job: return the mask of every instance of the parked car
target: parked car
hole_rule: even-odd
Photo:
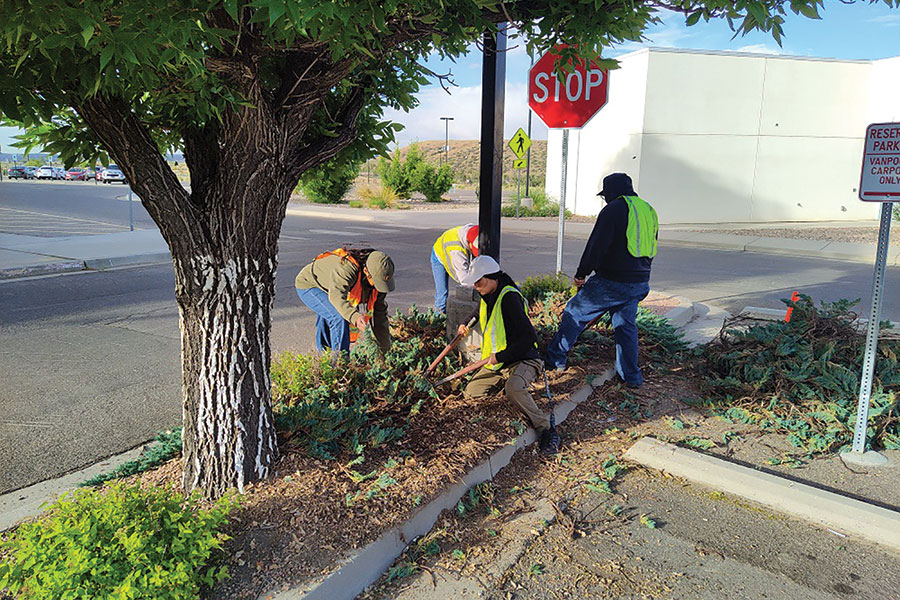
[[[105,168],[101,167],[97,169],[95,179],[96,177],[96,181],[101,182],[103,181],[103,173],[104,169]]]
[[[8,168],[7,174],[10,179],[29,179],[30,177],[24,166],[12,166]]]
[[[65,179],[73,181],[82,181],[86,179],[86,175],[84,169],[80,167],[74,167],[65,172]]]
[[[26,179],[34,179],[36,178],[36,174],[37,168],[33,166],[25,166],[25,170],[27,175]]]
[[[65,180],[65,176],[66,172],[64,168],[60,167],[53,167],[53,172],[54,176],[53,178],[57,180]]]
[[[108,184],[115,181],[122,182],[123,184],[127,184],[126,178],[117,165],[111,164],[104,170],[102,179],[103,183]]]
[[[94,180],[96,177],[96,173],[92,168],[88,167],[84,169],[83,178],[86,181]]]
[[[49,166],[42,166],[37,169],[35,175],[36,179],[54,179],[54,172],[53,167]]]

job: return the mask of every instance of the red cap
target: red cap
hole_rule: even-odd
[[[478,244],[479,228],[477,224],[468,230],[466,238],[467,238],[467,242],[475,256],[479,256],[479,248]]]

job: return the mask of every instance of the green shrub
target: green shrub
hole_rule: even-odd
[[[413,191],[421,192],[429,202],[440,202],[443,196],[453,185],[453,173],[449,166],[445,165],[439,168],[426,161],[424,155],[416,144],[411,144],[407,151],[405,157],[401,157],[398,151],[394,153],[389,161],[383,158],[379,162],[378,170],[384,186],[394,191],[399,198],[408,199]]]
[[[156,443],[150,446],[138,459],[126,462],[111,472],[98,475],[78,485],[83,486],[96,486],[110,480],[129,476],[155,468],[180,454],[182,450],[182,427],[177,429],[158,433],[154,439]]]
[[[391,350],[382,358],[372,335],[364,335],[348,354],[331,354],[334,372],[341,375],[332,380],[322,379],[307,387],[285,386],[291,377],[281,372],[285,366],[305,361],[295,355],[283,356],[273,364],[273,397],[277,399],[274,409],[277,429],[294,432],[293,442],[302,445],[313,455],[323,458],[334,458],[344,452],[360,455],[365,447],[376,447],[402,436],[409,422],[435,393],[423,376],[424,370],[443,347],[445,322],[444,316],[433,311],[420,312],[414,307],[404,314],[398,313],[391,319],[393,342]],[[458,368],[458,359],[451,354],[438,368],[434,376],[439,377]]]
[[[401,157],[399,150],[394,153],[389,161],[383,158],[379,159],[378,171],[384,185],[392,189],[399,198],[408,199],[413,191],[413,174],[421,163],[425,162],[424,156],[417,144],[413,144],[408,147],[405,157]]]
[[[558,293],[565,294],[567,299],[574,295],[576,288],[565,274],[561,273],[553,274],[540,274],[528,277],[519,286],[524,298],[529,304],[538,299],[545,300],[547,296]]]
[[[198,508],[196,497],[187,499],[172,490],[157,488],[143,490],[137,485],[117,485],[103,491],[83,490],[64,496],[50,508],[47,517],[20,526],[3,546],[10,558],[0,564],[0,590],[6,590],[14,596],[33,600],[80,599],[146,599],[187,600],[197,598],[202,587],[209,587],[227,577],[227,568],[216,564],[227,536],[219,532],[233,506],[233,501],[221,501],[207,511]]]
[[[532,195],[533,207],[530,209],[520,205],[519,217],[558,217],[559,213],[559,203],[547,197],[544,191],[538,188],[533,188],[531,192]],[[504,205],[501,210],[504,217],[516,217],[516,209],[514,204],[510,205]],[[567,219],[573,216],[570,210],[565,210],[565,216]]]
[[[326,162],[315,168],[304,172],[300,179],[299,186],[305,196],[311,201],[317,203],[340,203],[343,198],[349,190],[359,173],[361,164],[359,162],[336,158]]]
[[[453,173],[449,166],[445,165],[438,168],[429,163],[421,162],[412,173],[411,178],[412,188],[422,193],[428,202],[441,202],[443,195],[449,191],[453,184]]]

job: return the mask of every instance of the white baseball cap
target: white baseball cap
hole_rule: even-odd
[[[473,287],[478,280],[487,275],[500,272],[501,268],[493,257],[486,255],[482,255],[477,257],[471,262],[469,270],[465,277],[462,278],[461,284],[468,287]]]

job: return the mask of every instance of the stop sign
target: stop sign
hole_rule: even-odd
[[[553,71],[560,55],[548,51],[535,63],[529,72],[528,94],[530,107],[549,128],[580,128],[601,108],[606,104],[608,97],[608,70],[599,68],[593,61],[576,60],[571,73],[564,73],[565,78],[561,81]]]

